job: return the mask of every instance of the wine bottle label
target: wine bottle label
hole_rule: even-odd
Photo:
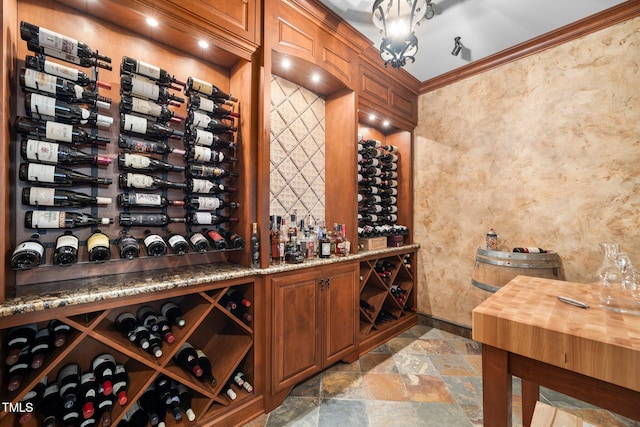
[[[127,186],[135,188],[147,188],[152,187],[154,183],[152,177],[148,175],[127,173]]]
[[[74,81],[78,81],[80,71],[72,67],[68,67],[60,64],[49,61],[44,61],[44,72],[50,74],[54,75]]]
[[[109,248],[109,240],[108,236],[102,233],[95,232],[89,237],[87,241],[87,247],[88,251],[92,251],[94,249],[98,247],[104,247]]]
[[[26,149],[26,155],[28,160],[38,161],[45,163],[58,163],[58,151],[59,145],[55,143],[51,143],[44,141],[33,140],[27,140]]]
[[[136,193],[133,197],[132,205],[145,205],[162,206],[162,197],[161,195],[141,193]]]
[[[131,77],[132,86],[131,93],[148,99],[157,100],[159,97],[159,87],[152,83],[143,80],[134,76]]]
[[[78,56],[78,41],[69,37],[60,34],[40,27],[38,35],[38,40],[41,47],[48,47],[74,56]]]
[[[133,154],[125,153],[124,156],[124,163],[126,167],[137,169],[144,169],[149,167],[151,163],[151,159],[147,157]]]
[[[31,228],[53,229],[64,228],[66,216],[66,212],[54,211],[33,211],[31,221]]]
[[[163,240],[161,236],[155,234],[151,234],[146,237],[145,237],[143,241],[145,246],[148,247],[152,244],[158,242],[163,242]]]
[[[198,97],[200,102],[199,103],[199,109],[204,111],[213,112],[214,110],[215,105],[213,101],[206,98],[200,97]]]
[[[171,236],[168,240],[169,245],[172,247],[174,247],[177,243],[184,242],[186,243],[187,242],[185,238],[181,235],[176,234],[176,235]]]
[[[160,79],[160,68],[144,62],[139,60],[137,60],[136,68],[136,72],[143,75],[156,79],[156,80]]]
[[[25,86],[33,89],[54,94],[56,93],[56,84],[57,78],[54,76],[34,70],[30,69],[25,69]]]
[[[195,247],[199,242],[206,241],[206,238],[200,233],[196,233],[192,235],[189,240]]]
[[[205,146],[212,146],[213,144],[214,138],[214,134],[210,132],[202,130],[203,129],[196,129],[196,133],[195,144]]]
[[[151,116],[157,117],[161,116],[162,112],[162,107],[159,105],[139,98],[133,97],[132,100],[132,111]]]
[[[194,111],[192,114],[192,125],[196,127],[205,128],[208,126],[212,119],[207,115]]]
[[[221,200],[217,198],[209,197],[199,197],[198,200],[199,205],[198,209],[205,210],[214,210],[219,209],[221,204]]]
[[[217,186],[221,190],[220,185],[217,185],[207,180],[193,179],[192,182],[192,191],[195,193],[209,193],[213,188]]]
[[[56,99],[54,98],[41,95],[37,94],[31,94],[31,101],[30,105],[31,113],[38,115],[43,116],[55,117],[55,111]]]
[[[211,161],[212,154],[212,150],[206,147],[200,146],[195,146],[193,151],[193,155],[194,161],[204,162],[208,162]]]
[[[192,89],[196,91],[207,95],[211,95],[213,92],[213,85],[205,81],[196,78],[192,78],[191,81],[191,85]]]
[[[56,241],[56,249],[58,249],[62,247],[67,246],[71,247],[77,250],[79,246],[79,240],[76,236],[70,235],[63,235],[59,237],[58,237]]]
[[[212,224],[213,218],[212,214],[207,212],[195,212],[194,215],[194,219],[196,224],[204,225],[208,224]]]
[[[46,127],[45,138],[57,141],[68,142],[70,143],[73,142],[73,126],[71,125],[63,124],[51,121],[46,121]]]
[[[29,163],[28,168],[27,178],[29,181],[40,182],[55,183],[55,167],[50,165],[46,165],[31,163]]]
[[[147,130],[147,121],[146,119],[127,114],[124,114],[124,120],[123,129],[129,131],[137,133],[146,134]]]

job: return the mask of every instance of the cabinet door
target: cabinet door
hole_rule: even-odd
[[[345,265],[341,266],[335,266],[330,269],[324,269],[323,274],[324,283],[323,290],[323,300],[324,304],[323,311],[325,329],[324,338],[324,366],[328,366],[336,362],[350,353],[356,350],[357,336],[357,328],[359,324],[358,307],[358,300],[359,286],[357,265]]]
[[[272,308],[273,336],[272,368],[274,393],[294,385],[298,382],[309,377],[320,370],[321,366],[321,336],[319,304],[320,294],[320,288],[316,271],[312,270],[307,272],[272,278],[273,304]]]

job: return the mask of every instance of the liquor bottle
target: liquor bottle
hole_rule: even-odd
[[[219,151],[212,150],[208,147],[196,145],[187,149],[187,154],[185,158],[187,162],[212,163],[229,163],[236,162],[238,158],[227,156],[223,153]]]
[[[185,237],[179,234],[175,233],[170,233],[167,238],[167,242],[173,254],[179,255],[183,255],[188,253],[190,247],[188,242]]]
[[[182,189],[186,187],[186,184],[182,182],[175,182],[169,181],[149,175],[134,173],[121,173],[119,176],[119,185],[121,189],[135,188],[142,189],[152,189],[169,188]]]
[[[209,166],[202,164],[192,164],[187,165],[186,172],[187,176],[192,177],[202,177],[207,178],[220,179],[228,177],[238,177],[238,174],[215,166]]]
[[[238,113],[234,112],[229,108],[225,108],[225,106],[232,105],[234,103],[227,101],[220,101],[216,102],[210,99],[202,97],[198,95],[194,95],[189,97],[188,102],[188,109],[192,109],[204,111],[211,114],[215,117],[226,116],[239,117]]]
[[[45,141],[27,139],[29,140],[22,140],[20,146],[20,150],[22,158],[28,161],[55,165],[60,164],[85,164],[108,165],[112,162],[111,158],[103,156],[99,156],[84,152],[71,147]]]
[[[19,424],[23,425],[29,423],[33,417],[34,410],[38,407],[44,395],[44,393],[47,387],[48,377],[44,375],[40,380],[34,387],[34,388],[24,395],[20,402],[20,408],[30,408],[29,411],[22,412],[18,420]]]
[[[172,218],[165,214],[161,213],[144,213],[136,214],[121,212],[119,215],[119,222],[120,226],[125,226],[129,227],[134,226],[165,226],[171,223],[184,223],[186,218]]]
[[[22,191],[22,200],[23,204],[35,206],[83,207],[91,205],[106,205],[112,202],[112,198],[102,197],[95,197],[85,194],[68,190],[40,187],[25,187]]]
[[[251,264],[252,268],[260,268],[260,251],[258,231],[257,223],[252,223],[251,246]]]
[[[253,387],[246,378],[245,374],[243,372],[239,371],[234,374],[233,378],[233,382],[240,387],[244,388],[249,394],[253,391]]]
[[[111,98],[101,96],[94,92],[86,90],[81,86],[59,77],[31,69],[25,68],[21,68],[19,75],[19,81],[23,91],[45,94],[49,94],[60,100],[70,103],[82,103],[95,107],[105,109],[110,109],[112,101]]]
[[[335,242],[335,252],[336,256],[346,256],[346,240],[343,234],[342,224],[338,224],[337,227],[334,238]]]
[[[103,389],[98,388],[98,390],[95,402],[95,409],[94,418],[96,419],[96,423],[98,423],[103,427],[109,427],[112,421],[111,414],[116,398],[113,394],[105,395]]]
[[[158,315],[158,326],[159,328],[158,333],[165,342],[172,344],[175,340],[175,336],[173,335],[171,326],[167,318],[161,315]]]
[[[147,116],[161,123],[165,123],[171,120],[179,122],[186,118],[183,115],[176,113],[168,108],[168,106],[163,104],[158,104],[152,101],[143,99],[133,96],[121,95],[121,101],[119,105],[119,111],[122,113],[137,113],[144,116]]]
[[[127,403],[128,399],[127,395],[127,391],[130,382],[128,374],[125,366],[121,364],[117,364],[114,372],[113,381],[112,393],[117,399],[120,405],[123,406]]]
[[[125,153],[120,153],[118,156],[118,165],[121,170],[142,171],[150,172],[157,171],[165,171],[182,172],[186,169],[183,166],[171,164],[151,157],[147,157],[139,154]]]
[[[179,306],[175,302],[168,301],[162,305],[160,312],[164,316],[168,319],[171,325],[179,326],[181,328],[185,326],[185,321],[182,317],[182,312]]]
[[[158,67],[136,59],[131,57],[123,56],[121,64],[121,74],[124,72],[142,75],[155,81],[159,84],[169,86],[175,83],[181,86],[185,86],[185,83],[177,79],[167,71]]]
[[[54,97],[50,97],[35,93],[27,93],[24,97],[24,102],[26,114],[33,119],[42,120],[54,120],[59,123],[64,123],[74,125],[87,125],[105,127],[109,127],[113,122],[113,118],[90,111],[77,105],[58,100]]]
[[[103,353],[94,358],[91,366],[98,385],[103,389],[105,395],[111,394],[113,389],[113,380],[115,373],[116,364],[115,357],[111,354],[107,353]]]
[[[145,230],[145,236],[143,240],[143,243],[147,252],[148,256],[161,256],[166,254],[167,250],[167,245],[164,239],[160,235],[153,233],[149,230]]]
[[[42,229],[79,228],[78,227],[92,226],[100,224],[110,224],[114,222],[111,218],[101,218],[95,217],[89,214],[76,212],[54,211],[25,211],[25,228]]]
[[[61,142],[76,144],[86,144],[105,145],[110,143],[110,138],[102,137],[90,134],[83,128],[69,124],[54,122],[56,121],[38,121],[23,117],[16,117],[16,131],[21,134],[25,135],[29,135],[39,139],[44,139]]]
[[[186,154],[184,150],[174,148],[163,142],[159,141],[140,140],[120,135],[118,141],[119,148],[122,148],[132,152],[143,153],[163,154],[164,155],[173,154],[182,155]]]
[[[238,101],[238,99],[229,94],[227,94],[214,85],[208,82],[192,77],[188,77],[186,86],[185,87],[185,94],[189,95],[199,95],[218,102],[225,100],[236,102]]]
[[[154,385],[152,383],[144,392],[139,398],[138,402],[141,408],[146,412],[150,422],[153,427],[159,424],[160,410],[164,411],[164,408],[160,409],[159,399]]]
[[[273,215],[272,218],[270,232],[270,264],[275,264],[279,263],[280,256],[279,249],[279,223],[277,215]]]
[[[162,348],[161,350],[162,342],[160,336],[154,333],[150,333],[149,338],[149,346],[145,350],[150,354],[158,358],[162,357],[163,353]]]
[[[233,140],[232,136],[228,133],[220,134],[215,134],[206,130],[197,128],[195,129],[187,128],[184,139],[185,144],[190,145],[211,147],[221,149],[219,148],[233,149],[237,148],[237,144]]]
[[[235,202],[227,202],[221,199],[213,197],[195,196],[191,196],[186,199],[185,206],[190,209],[199,210],[207,210],[212,211],[220,209],[229,208],[235,208],[239,207],[239,203]]]
[[[145,305],[139,308],[136,313],[136,318],[139,325],[142,325],[152,332],[157,333],[159,330],[158,320],[157,315],[154,309],[151,306]]]
[[[111,85],[105,82],[98,81],[91,79],[89,75],[80,70],[47,60],[46,56],[42,55],[35,56],[27,55],[25,58],[25,64],[27,68],[34,70],[43,72],[72,81],[83,87],[100,87],[111,90]]]
[[[180,348],[174,357],[175,360],[180,367],[186,371],[191,373],[199,378],[203,376],[203,370],[199,363],[198,358],[198,354],[192,345],[187,342],[185,342]]]
[[[45,259],[45,248],[39,240],[39,234],[35,233],[30,236],[29,239],[21,242],[17,245],[12,254],[10,263],[12,269],[21,270],[26,270],[34,268],[40,265]]]
[[[141,325],[139,325],[133,330],[132,334],[133,338],[132,342],[144,350],[150,349],[150,342],[151,334],[147,328]]]
[[[227,231],[223,228],[219,228],[218,233],[227,241],[228,245],[233,249],[243,249],[245,246],[245,240],[241,236],[236,233],[231,231]]]
[[[48,165],[33,163],[24,163],[19,166],[19,178],[30,183],[53,186],[69,186],[85,184],[99,184],[110,185],[113,181],[109,178],[103,178],[90,176],[73,170],[52,165]]]
[[[280,238],[279,246],[280,260],[280,264],[284,263],[285,259],[287,246],[289,245],[286,222],[284,215],[281,219],[280,228],[280,234],[279,232]]]
[[[240,220],[236,217],[230,217],[219,215],[214,214],[210,212],[203,212],[199,211],[189,213],[186,220],[188,224],[193,225],[217,225],[228,222],[237,222]]]
[[[52,319],[48,324],[48,328],[50,332],[53,337],[53,343],[54,347],[59,348],[65,345],[68,338],[71,333],[71,327],[68,325],[56,319]]]
[[[132,260],[131,259],[139,257],[140,253],[140,249],[138,241],[130,234],[124,231],[121,231],[120,235],[116,241],[116,245],[117,245],[120,256],[119,258]]]
[[[322,258],[329,258],[331,254],[331,240],[327,235],[327,234],[323,232],[319,232],[321,233],[318,233],[319,247],[319,257]]]
[[[85,419],[94,417],[96,396],[98,392],[98,383],[94,372],[86,372],[81,375],[79,390],[78,391],[78,398],[84,420]]]
[[[207,180],[201,179],[187,179],[187,188],[189,193],[206,194],[212,194],[231,193],[236,191],[236,188]]]
[[[181,104],[185,102],[184,98],[176,96],[168,91],[166,87],[159,86],[149,81],[148,79],[140,78],[134,75],[121,75],[121,95],[132,96],[151,100],[163,104],[167,104],[172,101]]]
[[[59,394],[64,408],[69,409],[74,405],[77,399],[77,394],[80,381],[81,370],[77,363],[69,363],[62,368],[59,372],[57,378],[59,389]]]
[[[95,230],[89,237],[87,240],[87,246],[89,261],[96,262],[103,262],[107,261],[111,259],[111,255],[109,237],[104,233],[99,230]]]
[[[121,113],[120,128],[121,132],[141,135],[153,138],[165,139],[166,138],[181,138],[184,136],[184,132],[158,123],[153,122],[141,117],[133,116],[135,115]]]
[[[548,251],[544,249],[537,247],[517,247],[513,248],[513,253],[547,253]]]
[[[54,264],[61,265],[69,265],[77,262],[79,242],[78,237],[73,234],[71,230],[67,230],[65,233],[57,237],[55,244],[55,249],[53,259]]]
[[[13,392],[19,389],[25,376],[29,373],[32,360],[30,346],[28,345],[23,347],[17,357],[16,363],[12,364],[6,371],[7,383],[7,389],[9,392]]]
[[[42,398],[35,407],[36,413],[40,420],[40,424],[44,427],[56,427],[57,421],[59,418],[60,406],[59,388],[57,382],[49,385],[45,388]]]
[[[198,349],[196,350],[197,356],[197,364],[201,367],[202,371],[202,376],[201,374],[200,379],[205,381],[211,385],[211,386],[215,386],[217,383],[217,381],[213,374],[212,369],[212,365],[209,358],[207,356],[202,350]]]
[[[188,239],[193,248],[195,252],[207,252],[209,249],[209,243],[206,237],[200,231],[196,231],[189,234]]]
[[[31,361],[30,365],[31,369],[39,369],[43,364],[45,357],[52,351],[52,337],[49,328],[45,327],[38,330],[34,337],[32,345],[30,347]]]
[[[223,250],[227,249],[228,244],[224,237],[216,230],[211,230],[203,229],[203,233],[209,238],[211,246],[215,250]]]
[[[239,129],[231,124],[226,123],[222,120],[217,118],[211,117],[207,114],[198,111],[190,110],[189,109],[185,123],[185,126],[193,128],[200,128],[215,133],[228,133],[237,131]]]
[[[196,417],[195,413],[192,408],[192,398],[191,394],[187,388],[187,387],[178,382],[177,387],[179,402],[179,406],[185,414],[190,422],[194,421]]]
[[[117,316],[115,320],[115,324],[118,330],[133,343],[134,339],[134,331],[138,325],[136,317],[131,313],[127,312],[123,312]]]
[[[91,50],[86,44],[77,40],[38,26],[22,21],[20,22],[20,34],[22,39],[33,44],[38,49],[34,52],[52,56],[72,62],[74,57],[80,60],[93,59],[106,62],[111,64],[111,58],[100,54],[96,51]],[[81,60],[75,63],[80,65],[84,65]]]

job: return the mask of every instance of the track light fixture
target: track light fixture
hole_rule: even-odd
[[[454,38],[454,47],[451,53],[453,56],[457,56],[460,52],[462,48],[463,47],[461,41],[460,43],[461,38],[462,37],[458,36]]]

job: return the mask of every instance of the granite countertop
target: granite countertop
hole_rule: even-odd
[[[385,248],[377,250],[361,251],[357,254],[345,257],[315,258],[299,264],[285,264],[272,266],[262,269],[254,269],[236,264],[228,263],[205,264],[148,272],[129,273],[85,279],[77,279],[61,282],[53,282],[40,285],[32,285],[17,290],[17,296],[6,300],[0,307],[0,318],[13,315],[39,311],[60,307],[87,303],[204,284],[240,278],[274,274],[313,267],[357,260],[372,256],[389,255],[419,248],[418,243],[394,248]]]

